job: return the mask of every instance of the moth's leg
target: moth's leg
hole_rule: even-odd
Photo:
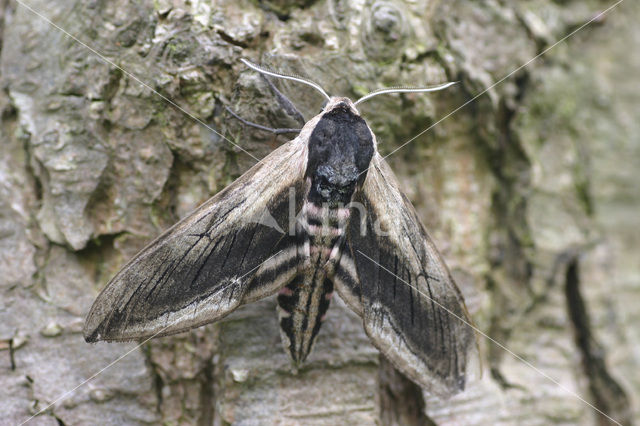
[[[275,86],[267,77],[262,74],[260,75],[267,83],[272,91],[275,95],[277,100],[280,105],[290,117],[297,121],[300,126],[304,126],[305,122],[306,122],[302,114],[288,98],[278,90]]]
[[[248,126],[272,133],[277,135],[281,134],[294,133],[299,133],[302,129],[284,128],[272,128],[248,121],[239,116],[234,112],[227,106],[224,108],[235,118],[244,124]]]

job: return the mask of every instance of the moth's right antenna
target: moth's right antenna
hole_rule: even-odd
[[[369,99],[380,94],[395,93],[420,92],[429,92],[442,90],[447,88],[458,83],[456,82],[449,82],[438,86],[426,87],[394,87],[378,89],[373,91],[354,102],[354,106]]]
[[[279,73],[273,71],[267,70],[258,66],[243,58],[239,59],[247,66],[252,69],[263,74],[279,78],[287,79],[299,82],[305,84],[309,85],[317,90],[328,100],[330,100],[330,96],[316,83],[304,78],[296,76]]]

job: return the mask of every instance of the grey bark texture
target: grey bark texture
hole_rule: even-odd
[[[456,79],[461,83],[442,93],[381,96],[361,105],[361,112],[377,134],[380,151],[388,154],[610,6],[613,1],[455,1],[421,0],[232,1],[28,0],[29,6],[114,63],[108,63],[21,4],[6,0],[0,2],[0,424],[18,424],[53,403],[27,424],[49,425],[122,424],[486,425],[608,424],[612,423],[565,390],[573,391],[625,426],[640,421],[640,59],[640,3],[628,0],[442,121],[388,159],[456,277],[478,328],[561,384],[562,388],[480,335],[483,375],[469,383],[466,391],[446,401],[426,394],[396,371],[369,342],[356,315],[335,299],[311,357],[302,369],[295,372],[281,346],[273,298],[245,307],[223,322],[143,344],[85,344],[81,334],[83,319],[96,295],[118,268],[150,239],[239,176],[256,161],[223,138],[227,138],[260,159],[285,139],[243,126],[225,112],[225,104],[248,120],[274,127],[295,127],[261,77],[238,62],[242,56],[279,70],[307,75],[332,93],[356,98],[380,86],[433,84]],[[323,99],[309,87],[283,81],[275,83],[309,119],[320,110]],[[85,385],[75,387],[126,353]],[[187,115],[185,111],[218,132],[214,133]]]

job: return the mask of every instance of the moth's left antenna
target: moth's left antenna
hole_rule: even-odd
[[[447,88],[458,83],[456,82],[449,82],[437,86],[427,87],[394,87],[378,89],[373,91],[354,102],[354,106],[369,99],[373,97],[381,94],[396,93],[419,92],[430,92],[442,90]]]
[[[262,68],[258,66],[243,58],[239,59],[247,66],[252,69],[263,74],[278,78],[288,79],[309,85],[317,90],[328,100],[330,100],[330,96],[323,90],[321,86],[314,82],[304,78],[297,76],[290,75],[279,73]]]

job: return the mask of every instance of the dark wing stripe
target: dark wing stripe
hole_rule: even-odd
[[[201,240],[196,240],[196,242],[189,247],[180,258],[179,260],[174,258],[165,270],[158,280],[156,280],[151,288],[147,293],[144,300],[153,303],[155,299],[154,294],[156,290],[160,285],[164,283],[165,278],[167,277],[170,272],[173,273],[179,264],[180,265],[198,243]],[[154,299],[150,299],[153,295]]]
[[[360,315],[363,315],[362,294],[358,273],[353,259],[354,254],[351,246],[346,246],[346,252],[343,252],[339,263],[332,278],[335,289],[346,304],[355,312]]]
[[[219,237],[221,238],[216,239],[213,247],[209,250],[210,246],[214,239],[209,238],[207,245],[201,252],[195,262],[201,262],[199,267],[198,267],[195,275],[189,285],[191,291],[194,285],[199,279],[204,268],[209,262],[212,255],[215,253],[218,246],[223,239],[223,237]],[[202,255],[205,253],[207,253],[206,259],[203,261],[201,261]]]
[[[224,260],[222,264],[223,269],[226,265],[229,258],[229,256],[233,247],[238,231],[234,231],[230,242],[229,241],[227,252],[225,256]]]
[[[276,288],[280,288],[288,284],[294,277],[298,267],[299,262],[295,245],[291,245],[289,248],[281,250],[275,256],[261,264],[251,279],[250,285],[243,297],[242,302],[248,303],[259,299],[268,295],[271,287]]]
[[[248,242],[245,247],[246,247],[243,253],[242,258],[240,262],[241,267],[242,266],[246,258],[247,254],[252,246],[252,244],[258,230],[258,224],[256,224],[253,228],[251,235]]]

